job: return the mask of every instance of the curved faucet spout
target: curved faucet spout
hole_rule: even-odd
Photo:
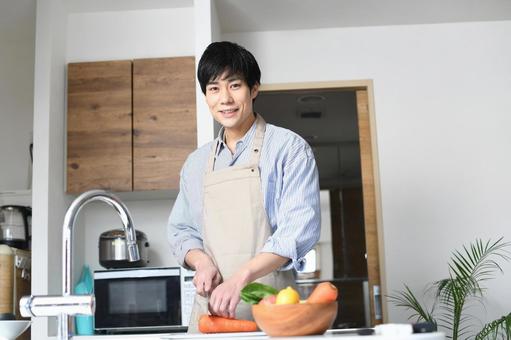
[[[116,210],[122,221],[124,228],[128,250],[129,261],[140,261],[139,250],[137,246],[136,234],[133,222],[130,214],[126,206],[113,194],[102,190],[93,190],[85,192],[76,198],[71,204],[66,212],[63,226],[62,271],[62,284],[63,296],[26,296],[21,298],[20,303],[20,311],[22,315],[26,317],[49,316],[58,316],[58,331],[57,338],[60,340],[69,340],[70,336],[68,327],[69,323],[69,316],[78,314],[93,315],[95,308],[95,299],[94,295],[71,295],[72,271],[72,251],[73,231],[77,216],[83,206],[92,201],[103,201]]]
[[[74,200],[66,212],[64,219],[63,230],[63,241],[62,266],[63,270],[62,277],[62,288],[64,297],[71,295],[72,272],[72,250],[73,230],[77,216],[83,206],[93,201],[102,201],[113,207],[120,217],[123,223],[128,251],[128,257],[131,262],[140,260],[139,251],[136,242],[136,234],[133,222],[130,214],[126,206],[114,194],[101,190],[92,190],[83,193]],[[69,339],[68,323],[69,315],[62,312],[58,318],[58,339]]]
[[[73,231],[75,222],[78,214],[83,206],[93,201],[102,201],[114,208],[121,218],[124,228],[128,250],[129,261],[133,262],[140,260],[139,251],[137,245],[135,228],[130,214],[124,203],[113,194],[103,190],[92,190],[83,193],[74,200],[66,212],[64,219],[63,230],[63,241],[62,266],[63,270],[62,281],[63,296],[71,295],[72,273],[72,257],[71,259],[72,249]]]

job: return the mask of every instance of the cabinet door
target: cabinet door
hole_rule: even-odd
[[[115,191],[132,191],[132,61],[111,61],[103,62],[72,63],[68,65],[67,154],[67,193],[77,193],[91,189],[100,188]]]
[[[178,189],[179,185],[179,172],[188,154],[195,150],[197,145],[196,130],[195,75],[194,57],[177,57],[173,58],[149,59],[133,60],[133,113],[134,135],[133,154],[134,190]]]

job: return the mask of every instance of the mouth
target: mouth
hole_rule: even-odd
[[[238,111],[240,109],[236,108],[232,108],[228,109],[220,110],[219,111],[222,115],[223,116],[227,118],[234,116]]]

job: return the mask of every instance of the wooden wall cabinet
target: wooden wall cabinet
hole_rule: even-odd
[[[177,189],[179,185],[179,172],[188,154],[196,149],[196,121],[194,57],[175,57],[177,58],[138,59],[131,61],[117,61],[74,63],[68,64],[67,139],[67,193],[76,193],[99,188],[118,192]]]

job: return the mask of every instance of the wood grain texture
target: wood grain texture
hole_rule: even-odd
[[[323,334],[333,323],[337,314],[337,301],[330,303],[318,303],[310,304],[306,303],[294,304],[284,304],[278,305],[274,304],[266,305],[258,304],[252,306],[252,312],[254,319],[259,327],[269,336],[297,336],[316,335]]]
[[[31,295],[31,280],[23,277],[23,269],[16,268],[14,276],[15,276],[15,292],[14,300],[19,301],[24,296]],[[31,255],[30,251],[18,249],[14,249],[15,256],[19,256],[27,259],[31,259]],[[31,336],[30,328],[15,339],[17,340],[30,340]],[[14,313],[17,320],[29,319],[21,316],[19,309],[19,305],[17,302],[14,307]],[[31,271],[30,269],[25,269],[25,270],[30,278]]]
[[[158,190],[177,189],[179,185],[179,174],[182,166],[187,156],[196,149],[197,141],[195,91],[195,57],[177,57],[175,58],[145,59],[133,60],[133,101],[134,121],[133,176],[134,190]]]
[[[380,276],[377,220],[376,211],[375,188],[372,148],[372,140],[370,126],[370,122],[368,100],[368,94],[366,90],[358,90],[356,93],[358,117],[359,135],[361,161],[364,213],[365,235],[367,254],[368,281],[370,293],[371,324],[374,325],[382,323],[382,319],[375,319],[375,311],[373,287],[377,285],[381,287]],[[381,296],[378,304],[382,305]]]
[[[0,254],[0,313],[13,313],[14,309],[13,307],[13,303],[14,265],[14,256],[10,254]]]
[[[67,141],[67,193],[79,193],[87,190],[99,188],[115,191],[132,191],[132,65],[131,61],[110,61],[100,62],[72,63],[68,65]]]

